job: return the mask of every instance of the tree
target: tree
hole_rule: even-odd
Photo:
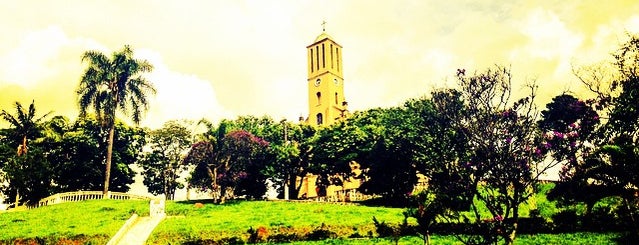
[[[355,112],[348,118],[325,128],[321,128],[312,142],[311,157],[311,163],[308,167],[308,171],[319,176],[316,185],[322,193],[329,185],[342,186],[345,179],[355,177],[349,165],[353,161],[361,165],[361,169],[366,169],[368,165],[369,156],[375,145],[382,136],[383,129],[381,122],[384,109],[377,108],[361,112]],[[360,176],[358,177],[364,177],[365,173]],[[365,186],[363,190],[368,191]]]
[[[242,130],[246,131],[257,137],[269,142],[268,153],[268,160],[263,162],[264,166],[261,172],[270,182],[274,184],[273,188],[281,194],[285,193],[284,188],[288,187],[289,196],[296,197],[300,186],[295,186],[296,178],[305,176],[309,168],[312,144],[311,142],[315,135],[315,128],[309,125],[292,123],[285,120],[278,122],[267,116],[261,117],[245,116],[241,116],[233,120],[222,120],[219,125],[214,126],[209,122],[203,121],[199,122],[209,128],[205,134],[198,136],[203,141],[193,145],[205,152],[207,148],[214,152],[213,149],[223,149],[221,144],[226,134],[233,131]],[[203,170],[193,172],[192,180],[198,182],[195,186],[209,186],[205,183],[200,183],[196,180],[205,180],[210,178],[204,175],[207,171]],[[216,155],[212,153],[211,159]]]
[[[212,190],[215,199],[222,203],[228,198],[243,194],[253,198],[261,197],[266,192],[266,177],[264,173],[266,163],[274,161],[268,142],[244,130],[232,130],[233,125],[231,121],[223,120],[219,125],[211,130],[205,140],[194,143],[184,159],[184,163],[195,166],[190,181],[191,185]]]
[[[519,205],[527,201],[530,196],[534,194],[533,187],[537,182],[538,177],[552,166],[541,161],[546,150],[536,126],[537,114],[534,104],[536,86],[529,85],[530,95],[515,101],[511,101],[512,81],[510,70],[504,67],[498,67],[473,75],[466,75],[464,70],[458,70],[457,78],[459,90],[442,91],[433,98],[437,109],[451,124],[452,131],[461,134],[466,141],[462,149],[451,162],[440,164],[429,184],[435,190],[449,190],[449,193],[437,192],[449,196],[456,196],[469,203],[474,215],[471,225],[476,231],[480,231],[481,237],[470,236],[461,240],[467,243],[492,243],[502,240],[507,244],[512,244],[515,238],[519,219]],[[490,213],[490,217],[483,216],[477,209],[477,204],[473,199],[486,206]]]
[[[23,163],[18,162],[21,157],[27,154],[28,150],[28,138],[34,138],[39,136],[41,129],[39,123],[52,112],[47,113],[40,117],[36,118],[36,110],[33,100],[27,111],[23,107],[19,102],[15,102],[16,115],[12,115],[3,109],[0,113],[0,115],[3,119],[11,124],[12,129],[6,132],[8,133],[8,137],[14,142],[20,142],[17,151],[17,157],[14,161],[13,167],[16,168],[13,175],[19,175],[18,170],[23,169],[23,165],[34,161],[27,161],[26,156]],[[16,188],[16,193],[15,206],[19,206],[19,199],[20,188]],[[15,180],[13,183],[17,185],[19,181]],[[13,174],[9,173],[9,177]],[[32,157],[27,159],[33,159]]]
[[[144,184],[149,188],[149,192],[156,194],[164,194],[170,200],[174,200],[175,190],[183,186],[177,180],[186,169],[186,166],[182,163],[183,156],[189,148],[191,144],[191,133],[185,126],[176,121],[168,121],[159,129],[151,131],[148,135],[148,145],[149,151],[144,154],[140,162],[144,172]]]
[[[49,112],[38,118],[36,118],[34,100],[26,111],[19,102],[15,102],[16,115],[12,115],[3,109],[0,113],[0,116],[6,121],[10,123],[13,128],[10,132],[8,136],[16,142],[20,142],[17,151],[17,155],[20,156],[28,152],[28,138],[33,138],[38,137],[41,129],[39,125],[40,122],[52,112]]]
[[[583,160],[572,162],[566,167],[569,174],[565,180],[588,187],[595,185],[605,190],[606,194],[623,197],[625,209],[633,230],[634,234],[639,234],[639,224],[634,216],[638,212],[636,204],[639,200],[636,195],[638,191],[639,179],[634,173],[639,170],[639,107],[636,103],[639,99],[639,39],[637,35],[629,34],[627,39],[613,55],[612,69],[602,71],[592,72],[585,75],[581,73],[577,74],[578,78],[592,91],[596,93],[597,97],[593,102],[602,115],[607,116],[607,120],[602,123],[596,130],[597,140],[593,141],[594,150],[580,156]],[[608,76],[596,76],[606,72],[613,74]]]
[[[364,171],[364,179],[366,180],[359,189],[364,193],[369,194],[380,195],[392,202],[388,204],[403,204],[412,192],[417,182],[417,173],[418,173],[415,153],[421,151],[416,148],[416,136],[421,132],[416,132],[417,127],[412,120],[420,116],[414,114],[405,107],[396,107],[394,108],[384,109],[379,111],[379,118],[377,122],[378,131],[372,140],[373,145],[365,156],[365,159],[361,160]]]
[[[310,161],[311,142],[315,134],[315,127],[305,124],[293,123],[283,120],[278,123],[271,125],[270,136],[265,137],[269,144],[274,160],[266,163],[264,173],[267,178],[275,183],[275,187],[282,198],[290,197],[297,197],[300,186],[296,186],[297,177],[304,177],[307,173]]]
[[[47,135],[41,144],[46,153],[46,159],[50,162],[53,173],[54,191],[59,192],[86,190],[97,190],[101,188],[103,183],[103,167],[106,152],[108,131],[102,127],[95,117],[88,117],[78,118],[75,122],[64,125],[63,121],[55,118],[48,122],[45,131],[53,132],[58,131],[52,135]],[[125,192],[129,190],[129,185],[133,183],[134,171],[128,166],[137,162],[141,155],[140,149],[145,145],[145,135],[143,130],[135,127],[130,127],[121,122],[116,122],[113,146],[113,163],[110,170],[111,172],[110,189],[114,191]]]
[[[139,124],[143,112],[149,109],[148,95],[156,92],[152,84],[141,75],[151,71],[153,67],[148,61],[133,58],[133,50],[126,44],[121,51],[113,53],[111,59],[98,51],[87,51],[82,56],[82,61],[88,63],[88,67],[84,72],[77,90],[78,102],[80,109],[80,116],[85,116],[89,109],[93,109],[102,126],[109,129],[104,186],[104,195],[106,196],[109,190],[109,186],[115,128],[116,112],[120,111],[129,116],[135,124]]]
[[[51,166],[47,159],[43,157],[46,153],[42,147],[36,144],[31,144],[28,154],[24,154],[16,157],[10,158],[3,170],[5,171],[10,180],[10,188],[9,193],[21,194],[16,200],[16,208],[21,201],[30,205],[36,204],[39,200],[52,194],[52,182],[53,174],[51,170]]]
[[[599,115],[593,108],[593,101],[584,101],[568,94],[562,94],[553,98],[551,102],[546,105],[546,109],[541,112],[542,118],[538,123],[545,140],[550,147],[550,153],[554,159],[565,163],[560,173],[560,181],[548,194],[548,199],[556,199],[566,204],[578,201],[586,202],[586,217],[590,213],[595,203],[602,198],[615,194],[609,190],[603,191],[604,186],[587,183],[589,170],[584,163],[584,156],[594,153],[593,143],[597,140],[598,136],[595,131],[599,125]]]

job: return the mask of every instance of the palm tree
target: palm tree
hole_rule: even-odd
[[[12,115],[3,109],[0,113],[0,116],[6,121],[10,123],[14,130],[9,131],[9,136],[14,140],[21,142],[17,148],[17,157],[27,154],[28,150],[28,138],[37,137],[40,130],[39,123],[52,112],[49,112],[38,118],[35,117],[36,108],[35,110],[34,100],[26,111],[20,102],[15,102],[16,114]],[[17,209],[19,202],[19,192],[16,188],[16,197],[15,206]]]
[[[126,44],[121,51],[113,53],[111,59],[98,51],[87,51],[82,56],[82,61],[88,63],[88,67],[83,74],[77,92],[81,118],[85,116],[88,110],[92,108],[102,126],[109,129],[106,162],[104,190],[104,194],[107,198],[109,185],[115,126],[116,111],[121,112],[125,115],[130,117],[135,124],[139,124],[143,112],[148,111],[149,103],[147,96],[156,92],[152,84],[141,75],[152,70],[152,66],[148,61],[133,59],[133,50]]]

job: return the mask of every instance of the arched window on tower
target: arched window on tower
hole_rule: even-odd
[[[326,68],[325,50],[325,46],[323,42],[322,44],[322,68]]]
[[[320,105],[321,103],[321,92],[317,92],[316,94],[317,100],[317,104]]]
[[[320,64],[319,60],[320,62],[319,57],[319,46],[315,46],[316,56],[316,69],[318,70],[320,69],[319,62]]]
[[[333,44],[330,44],[330,51],[331,65],[331,69],[335,68],[334,67],[334,53]]]
[[[322,125],[323,123],[323,115],[320,113],[319,113],[316,115],[317,119],[317,125]]]
[[[335,96],[335,104],[338,105],[338,94],[336,91]]]
[[[313,62],[314,56],[313,50],[311,47],[310,52],[310,60],[311,72],[314,72],[314,60]]]
[[[337,66],[337,70],[340,71],[340,57],[339,48],[336,48],[336,56]]]

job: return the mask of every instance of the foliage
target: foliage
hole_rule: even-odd
[[[344,178],[357,177],[364,182],[359,190],[367,194],[381,195],[400,204],[412,191],[417,181],[416,173],[430,169],[424,163],[428,158],[425,153],[428,149],[428,139],[432,140],[427,121],[431,119],[434,112],[432,103],[424,98],[417,100],[409,100],[404,106],[385,109],[373,109],[355,113],[344,121],[319,131],[317,138],[313,141],[312,164],[310,171],[320,174],[321,184],[325,185],[332,184],[341,185]],[[359,176],[349,168],[349,164],[354,161],[360,164],[362,172]]]
[[[103,173],[104,155],[106,151],[106,133],[96,120],[90,117],[80,118],[75,122],[71,123],[65,117],[55,116],[49,120],[35,124],[38,130],[31,142],[28,155],[16,156],[10,145],[9,138],[3,138],[0,142],[4,145],[0,159],[5,176],[10,184],[5,193],[15,195],[17,189],[23,197],[22,200],[32,204],[49,195],[58,192],[82,190],[94,190],[99,188],[104,177]],[[129,127],[119,122],[115,124],[118,131],[114,137],[115,143],[113,157],[114,163],[112,167],[113,176],[112,181],[112,190],[127,192],[129,184],[133,183],[133,172],[128,166],[136,161],[144,140],[139,129]],[[3,132],[10,133],[14,129],[7,129]]]
[[[295,184],[298,177],[303,177],[308,173],[310,165],[310,159],[312,155],[311,151],[313,147],[312,142],[316,134],[315,128],[309,125],[303,124],[296,124],[283,120],[274,125],[276,131],[284,133],[282,138],[274,137],[270,140],[266,138],[269,144],[274,160],[266,163],[264,173],[270,179],[282,183],[277,189],[280,197],[284,198],[285,187],[286,187],[290,197],[297,197],[300,186],[296,186]]]
[[[422,151],[415,144],[421,141],[412,137],[416,135],[425,135],[424,132],[419,132],[419,124],[410,121],[411,118],[421,118],[422,115],[415,115],[407,109],[403,108],[391,108],[386,110],[381,110],[381,115],[379,115],[379,135],[373,139],[373,145],[368,154],[363,161],[362,166],[366,180],[360,188],[364,193],[381,195],[400,202],[406,198],[408,194],[412,192],[413,188],[417,183],[415,153]]]
[[[430,244],[430,238],[433,231],[433,226],[437,221],[438,217],[445,214],[447,207],[442,204],[444,203],[433,193],[428,191],[424,191],[419,193],[415,197],[417,204],[417,208],[410,208],[405,212],[404,216],[414,218],[417,222],[418,226],[416,231],[423,237],[424,244]]]
[[[84,190],[98,190],[104,179],[104,162],[107,145],[107,137],[108,133],[95,118],[90,117],[79,118],[70,125],[64,125],[63,120],[55,119],[47,123],[47,131],[57,131],[58,133],[44,137],[42,144],[47,150],[46,158],[51,164],[55,186],[52,192],[60,192]],[[141,149],[145,143],[144,133],[141,129],[130,127],[118,121],[115,125],[116,131],[113,142],[113,163],[111,167],[112,176],[111,181],[111,190],[125,192],[129,190],[129,184],[133,183],[134,173],[129,166],[136,162],[141,153]]]
[[[452,204],[462,202],[469,203],[473,213],[472,218],[463,218],[468,223],[475,224],[474,230],[479,231],[480,237],[459,237],[467,244],[496,242],[496,238],[512,245],[515,238],[520,212],[518,207],[534,194],[533,188],[538,178],[549,166],[542,163],[544,150],[536,126],[536,111],[534,105],[536,85],[529,85],[530,96],[511,102],[512,78],[509,68],[499,67],[474,75],[467,75],[461,69],[457,75],[459,90],[446,90],[435,93],[433,99],[437,109],[451,124],[452,131],[462,135],[466,142],[454,159],[435,165],[435,172],[429,184],[438,195],[448,195],[462,200],[448,202]],[[487,217],[478,212],[476,202],[468,202],[475,198],[488,209],[491,216]]]
[[[581,161],[570,161],[565,172],[571,173],[565,180],[571,188],[565,188],[561,191],[569,190],[578,193],[590,193],[582,199],[568,200],[575,202],[586,202],[589,214],[595,202],[606,196],[618,196],[623,197],[626,215],[631,221],[629,226],[635,234],[639,229],[639,225],[635,216],[636,207],[634,203],[638,202],[636,194],[638,190],[639,180],[635,173],[639,170],[639,149],[638,145],[639,133],[639,116],[637,103],[639,92],[639,79],[637,72],[639,65],[637,58],[639,54],[639,37],[629,34],[628,40],[613,54],[613,66],[615,74],[608,77],[594,76],[590,77],[578,76],[585,85],[598,95],[593,102],[603,115],[607,114],[607,119],[596,128],[597,138],[592,143],[593,147],[592,151],[586,151],[579,155]]]
[[[88,66],[82,77],[77,91],[80,116],[85,117],[88,110],[92,109],[103,127],[109,129],[105,171],[104,192],[105,196],[109,189],[112,157],[116,119],[116,112],[120,111],[129,116],[135,124],[139,124],[143,112],[148,109],[148,101],[147,96],[156,92],[152,84],[142,76],[143,73],[152,71],[153,66],[145,60],[140,60],[133,58],[133,50],[126,44],[121,51],[113,53],[111,59],[98,51],[86,51],[82,56],[82,61],[88,62]]]
[[[6,144],[13,145],[18,145],[17,150],[17,156],[12,158],[5,154],[3,170],[5,173],[5,179],[9,184],[9,191],[16,196],[14,205],[18,207],[20,200],[20,192],[28,198],[24,201],[31,203],[37,201],[40,196],[46,196],[47,190],[47,185],[51,185],[48,179],[47,163],[38,161],[41,155],[28,154],[28,140],[41,136],[41,121],[50,114],[50,112],[38,118],[36,116],[35,102],[33,100],[28,109],[24,109],[21,103],[15,102],[16,113],[13,115],[4,110],[0,111],[0,117],[11,124],[11,128],[2,131],[5,136]]]
[[[284,188],[288,186],[289,196],[296,197],[300,186],[295,186],[296,177],[305,176],[309,168],[310,151],[312,147],[311,142],[315,134],[315,129],[311,126],[291,123],[284,120],[275,123],[269,116],[260,118],[249,116],[243,116],[233,120],[223,120],[215,126],[208,122],[202,121],[208,128],[207,132],[200,137],[201,141],[194,143],[186,160],[195,165],[195,169],[192,174],[190,182],[194,186],[207,189],[213,184],[211,176],[216,169],[207,170],[206,164],[211,165],[222,160],[222,155],[226,149],[223,143],[227,134],[233,131],[245,131],[269,143],[267,147],[260,150],[258,155],[264,159],[253,165],[252,171],[256,173],[253,177],[258,177],[262,180],[243,183],[254,186],[244,188],[256,190],[249,196],[261,197],[266,184],[261,182],[267,179],[274,183],[280,195],[284,193]],[[218,190],[213,193],[222,191]]]
[[[32,144],[32,147],[30,147],[29,154],[25,154],[21,156],[16,156],[9,158],[3,170],[9,178],[9,187],[6,193],[12,195],[17,195],[16,191],[19,191],[20,196],[20,200],[27,204],[32,204],[37,203],[40,199],[48,196],[51,194],[52,186],[52,175],[50,163],[42,158],[44,154],[41,148]]]
[[[187,170],[186,165],[183,164],[182,159],[191,143],[191,133],[185,126],[176,121],[169,121],[164,124],[162,128],[151,131],[148,135],[147,146],[149,150],[143,154],[142,158],[139,162],[144,172],[144,183],[152,194],[164,194],[168,200],[173,200],[176,188],[182,188],[184,185],[177,180],[183,172]]]
[[[26,111],[20,102],[15,102],[16,113],[13,115],[3,109],[0,113],[0,117],[11,124],[11,128],[4,132],[6,136],[10,139],[12,145],[20,145],[22,148],[18,150],[18,155],[23,155],[19,153],[22,150],[25,154],[28,148],[27,144],[29,139],[33,139],[41,136],[41,123],[44,118],[48,116],[51,112],[37,118],[36,117],[36,112],[35,103],[33,100]]]
[[[379,118],[381,114],[381,109],[355,113],[345,121],[341,121],[328,127],[320,128],[312,142],[310,164],[307,171],[319,176],[316,185],[319,190],[318,194],[321,196],[325,195],[326,187],[330,185],[336,185],[341,186],[344,180],[354,176],[349,166],[352,161],[362,164],[366,164],[365,161],[367,156],[380,136],[381,130],[379,123]]]
[[[191,148],[184,159],[184,163],[195,166],[190,183],[194,186],[205,189],[210,187],[216,197],[220,202],[224,202],[227,197],[232,197],[236,195],[246,195],[252,198],[259,198],[263,196],[266,190],[266,176],[264,172],[266,163],[273,161],[268,142],[244,130],[227,131],[232,125],[226,121],[222,121],[218,127],[213,130],[209,139],[195,143]]]

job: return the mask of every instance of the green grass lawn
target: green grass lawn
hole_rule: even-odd
[[[14,244],[13,240],[20,239],[32,239],[37,238],[47,244],[54,244],[66,239],[80,240],[82,243],[105,244],[111,236],[115,234],[132,213],[145,214],[149,213],[148,201],[91,200],[87,201],[46,206],[26,211],[0,213],[0,244]]]
[[[343,238],[356,233],[366,236],[370,232],[375,232],[371,217],[376,216],[379,220],[396,223],[403,221],[402,208],[391,208],[306,202],[278,202],[256,201],[253,202],[239,202],[222,205],[207,204],[202,208],[195,208],[192,203],[169,202],[166,207],[167,215],[176,217],[167,219],[157,227],[149,241],[151,243],[164,244],[178,242],[182,242],[193,239],[205,239],[218,240],[225,237],[243,237],[248,236],[247,230],[251,227],[255,228],[264,227],[273,233],[296,233],[305,234],[319,227],[323,224]]]
[[[595,244],[599,245],[616,244],[615,239],[621,235],[614,233],[595,233],[577,232],[579,233],[559,234],[547,234],[521,235],[515,240],[515,244],[526,245],[545,245],[550,244],[573,245]],[[396,242],[390,239],[373,238],[371,239],[332,239],[321,241],[307,241],[290,243],[293,245],[326,245],[339,244],[362,245],[372,244],[389,245],[394,245]],[[453,236],[440,236],[436,235],[431,238],[431,244],[442,245],[455,245],[462,244]],[[410,236],[412,237],[402,237],[398,242],[398,244],[423,244],[422,238]]]
[[[151,236],[147,244],[179,244],[187,242],[207,242],[231,238],[236,238],[246,241],[249,236],[248,229],[262,227],[266,229],[269,237],[281,235],[295,235],[300,236],[324,229],[335,233],[337,238],[320,241],[296,242],[292,244],[394,244],[393,240],[370,237],[377,235],[372,220],[373,215],[381,221],[396,224],[402,222],[404,209],[307,202],[278,202],[256,201],[231,202],[221,205],[206,203],[203,208],[198,208],[191,202],[174,202],[168,201],[166,210],[169,217],[159,225]],[[61,204],[24,211],[0,213],[0,244],[105,244],[108,240],[133,213],[148,215],[148,201],[96,200]],[[614,244],[615,239],[621,235],[614,233],[591,233],[579,232],[566,234],[549,234],[519,235],[515,244]],[[460,244],[453,236],[433,235],[432,240],[433,244]],[[420,237],[402,237],[398,244],[421,244]],[[364,238],[352,239],[353,235]],[[30,238],[32,242],[24,242]]]

